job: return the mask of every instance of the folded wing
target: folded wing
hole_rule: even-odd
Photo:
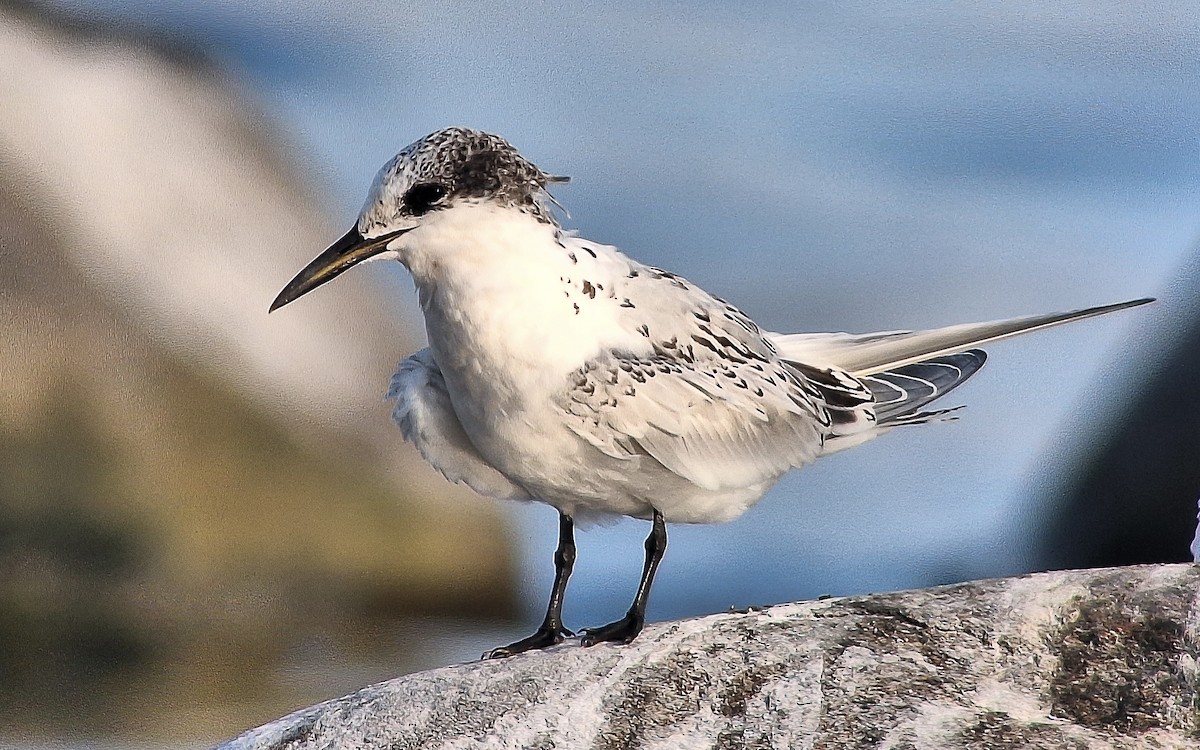
[[[769,334],[770,339],[784,359],[837,367],[859,377],[868,376],[945,355],[954,354],[1011,336],[1146,304],[1154,300],[1147,298],[1068,312],[1024,317],[997,321],[959,325],[924,331],[901,331],[867,334],[828,333],[812,334]]]
[[[618,458],[642,454],[651,456],[667,469],[706,490],[715,491],[755,486],[815,459],[831,421],[818,390],[784,363],[759,360],[737,363],[715,360],[688,362],[666,357],[629,357],[613,353],[588,363],[575,374],[563,407],[574,418],[568,423],[575,433],[606,454]]]

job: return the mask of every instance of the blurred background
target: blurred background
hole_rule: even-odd
[[[1200,289],[1200,23],[1190,2],[1128,3],[632,3],[598,6],[552,3],[379,3],[0,0],[0,733],[0,747],[204,747],[289,711],[409,671],[458,662],[526,634],[540,619],[553,570],[556,512],[546,507],[491,504],[446,484],[401,441],[382,396],[397,361],[424,344],[420,319],[404,269],[375,263],[268,317],[265,310],[285,281],[352,223],[374,172],[398,149],[433,129],[459,123],[503,134],[545,170],[574,177],[554,193],[582,234],[688,277],[777,331],[863,331],[937,326],[1158,296],[1159,304],[990,346],[990,365],[949,400],[970,405],[956,422],[902,431],[790,475],[744,518],[719,527],[674,527],[649,614],[661,620],[819,596],[881,591],[1059,567],[1187,560],[1200,487],[1197,293]],[[628,607],[640,569],[645,523],[625,521],[582,533],[565,616],[571,628],[611,621]]]

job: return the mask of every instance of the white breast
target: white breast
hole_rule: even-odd
[[[621,300],[611,290],[627,270],[629,262],[612,249],[558,236],[557,229],[519,212],[483,204],[459,206],[430,216],[400,257],[413,275],[419,291],[431,349],[444,376],[451,401],[468,435],[486,458],[504,472],[519,475],[535,455],[563,442],[563,423],[551,407],[554,397],[565,390],[567,375],[604,350],[649,351],[648,342],[622,322]]]

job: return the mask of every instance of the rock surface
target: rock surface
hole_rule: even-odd
[[[633,645],[582,648],[573,643],[507,660],[460,665],[402,677],[308,708],[249,732],[222,746],[222,750],[329,748],[591,748],[885,748],[911,750],[926,748],[1200,748],[1200,667],[1196,666],[1200,631],[1200,566],[1169,565],[1045,573],[898,593],[800,603],[652,625]]]

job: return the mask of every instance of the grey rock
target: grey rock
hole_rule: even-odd
[[[298,712],[247,733],[220,747],[224,750],[327,748],[512,748],[616,750],[620,748],[887,748],[894,750],[933,748],[1200,748],[1200,669],[1198,661],[1200,565],[1164,565],[1045,573],[896,593],[789,604],[652,625],[631,645],[582,648],[573,643],[511,659],[454,666],[406,676]]]

